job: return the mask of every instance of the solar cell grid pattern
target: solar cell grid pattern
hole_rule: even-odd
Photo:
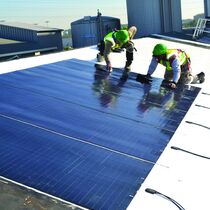
[[[89,209],[100,209],[121,210],[126,209],[130,202],[168,143],[199,92],[200,88],[184,86],[173,91],[160,87],[161,79],[155,79],[151,85],[135,82],[135,74],[131,74],[129,79],[125,82],[120,81],[121,71],[116,68],[110,75],[103,71],[95,69],[92,63],[74,59],[35,67],[6,74],[0,75],[0,125],[1,129],[0,136],[0,176],[2,176],[50,194]]]

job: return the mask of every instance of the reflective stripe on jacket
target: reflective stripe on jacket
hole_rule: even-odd
[[[120,47],[120,45],[116,43],[114,39],[115,39],[115,32],[111,32],[107,34],[104,38],[104,40],[105,44],[107,40],[108,41],[112,43],[112,49],[119,49]]]

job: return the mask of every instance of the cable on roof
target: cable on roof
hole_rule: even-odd
[[[159,195],[164,198],[168,200],[174,204],[179,210],[185,210],[185,208],[180,204],[176,201],[170,197],[153,189],[150,188],[146,188],[145,190],[147,193]]]
[[[202,94],[206,95],[210,95],[210,93],[202,92]]]
[[[210,130],[210,127],[208,127],[204,125],[197,123],[196,123],[189,121],[184,121],[187,123],[196,125]]]
[[[195,104],[195,106],[207,109],[210,109],[210,107],[202,106],[204,105]]]
[[[210,159],[210,157],[205,156],[195,153],[189,151],[175,146],[171,146],[171,149],[177,150],[188,153],[189,154],[191,154],[195,156],[207,159]]]

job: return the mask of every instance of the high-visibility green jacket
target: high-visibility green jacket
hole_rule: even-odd
[[[190,58],[189,55],[185,52],[179,49],[168,49],[166,53],[166,58],[164,59],[159,60],[154,57],[153,58],[149,66],[148,72],[151,76],[153,72],[154,72],[156,68],[158,63],[159,63],[166,67],[166,70],[169,71],[173,70],[173,81],[177,83],[180,77],[180,73],[182,69],[181,67],[188,63],[189,60],[190,62]]]
[[[115,32],[111,32],[107,34],[104,38],[104,40],[105,44],[107,40],[108,41],[112,43],[112,48],[111,46],[112,50],[115,49],[119,49],[121,46],[115,42],[116,39]]]

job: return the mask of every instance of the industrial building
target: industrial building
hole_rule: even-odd
[[[178,36],[182,37],[187,33],[189,35],[184,37],[190,40],[200,38],[200,35],[209,36],[209,26],[210,18],[209,20],[210,6],[210,0],[204,0],[204,9],[205,13],[204,15],[206,18],[200,22],[195,30],[195,35],[193,35],[194,29],[187,30],[187,32],[185,33],[182,28],[181,0],[156,0],[158,1],[150,0],[127,0],[127,6],[128,26],[135,25],[138,29],[135,38],[139,38],[156,34],[160,35],[172,33],[178,33]],[[109,17],[103,16],[98,12],[98,16],[86,16],[83,18],[75,21],[71,23],[73,47],[77,48],[94,45],[99,43],[103,39],[104,35],[113,30],[120,28],[120,19],[113,17]]]
[[[206,18],[210,18],[210,0],[204,0],[204,8],[205,16]]]
[[[23,23],[9,22],[0,22],[0,59],[19,57],[49,52],[62,51],[63,49],[61,32],[64,31],[61,29],[51,28],[34,25],[27,24]]]
[[[182,23],[181,4],[181,0],[156,0],[158,1],[150,0],[127,0],[127,4],[128,24],[129,26],[134,25],[139,29],[136,35],[137,38],[147,36],[153,34],[162,34],[175,32],[182,33]],[[210,0],[204,0],[204,16],[209,20],[202,22],[202,25],[198,25],[198,31],[203,30],[208,36],[208,30],[209,26],[207,22],[209,21],[210,11]]]
[[[134,25],[139,29],[136,36],[138,37],[147,36],[154,33],[162,33],[174,31],[181,32],[182,28],[181,8],[181,4],[180,0],[174,1],[166,1],[158,0],[160,1],[146,0],[140,0],[142,1],[134,0],[127,0],[127,7],[128,21],[129,25]]]

